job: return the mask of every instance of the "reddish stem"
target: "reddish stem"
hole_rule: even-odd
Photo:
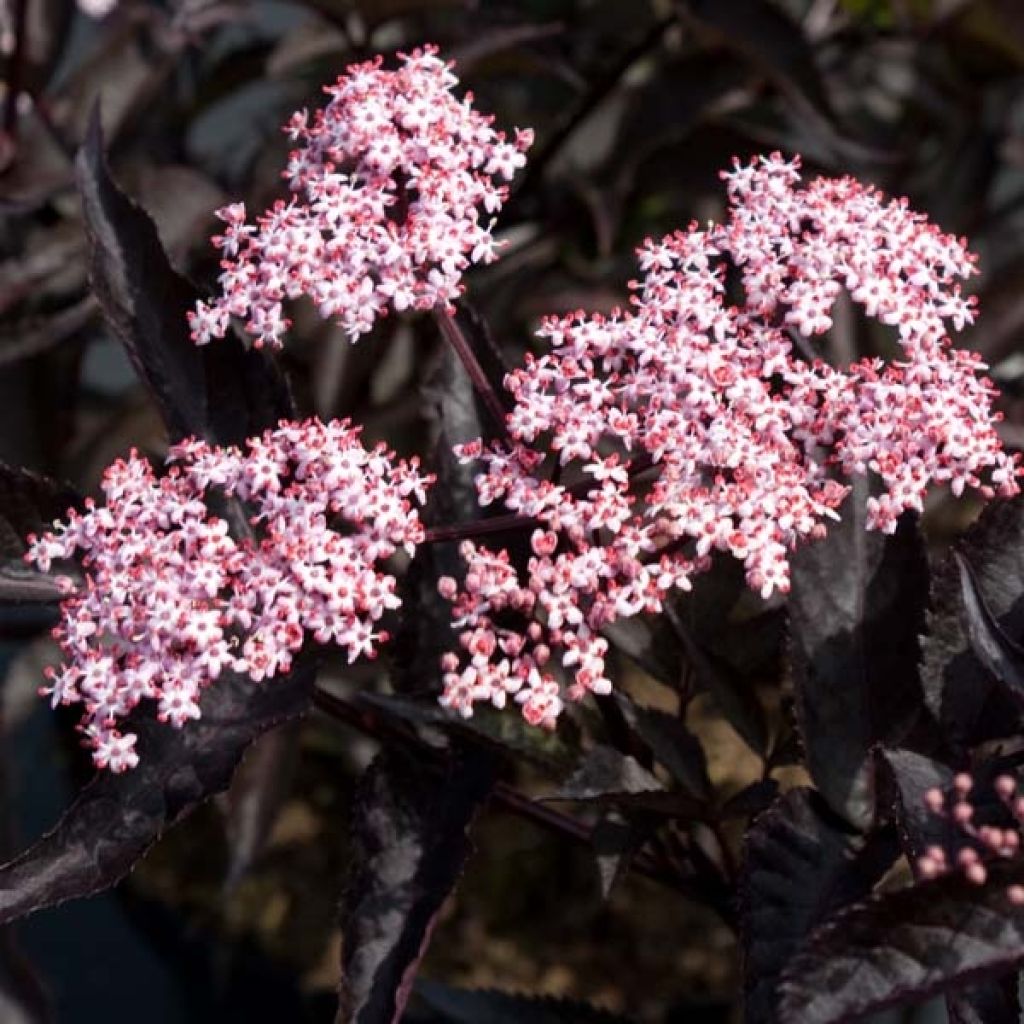
[[[438,311],[433,315],[444,338],[453,348],[466,371],[480,399],[502,436],[507,435],[506,410],[500,395],[496,392],[477,358],[469,341],[453,317],[445,311]]]
[[[530,528],[540,525],[541,521],[535,518],[508,514],[487,519],[428,528],[425,532],[423,543],[434,543],[472,539],[486,535]]]

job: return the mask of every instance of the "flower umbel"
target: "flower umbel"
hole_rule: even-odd
[[[461,292],[461,275],[472,264],[497,258],[490,225],[507,197],[507,182],[523,164],[533,132],[516,130],[513,141],[492,127],[492,119],[472,109],[472,95],[457,99],[453,92],[458,80],[432,46],[401,56],[398,70],[384,70],[381,57],[352,67],[325,91],[332,99],[311,117],[305,109],[294,114],[284,129],[298,144],[284,173],[294,197],[277,203],[250,225],[242,203],[218,211],[226,230],[213,240],[223,254],[219,295],[190,314],[193,340],[201,344],[225,335],[231,316],[242,318],[256,345],[280,346],[290,325],[283,303],[301,296],[311,297],[323,317],[337,321],[353,341],[367,333],[387,310],[426,309],[450,304]]]
[[[350,662],[363,655],[372,657],[388,635],[375,626],[387,610],[396,607],[395,579],[379,566],[401,547],[411,553],[424,534],[414,505],[423,502],[432,477],[419,474],[417,460],[400,461],[381,446],[367,450],[348,421],[280,423],[279,427],[247,442],[245,449],[219,448],[191,438],[171,448],[168,473],[159,479],[148,462],[135,452],[107,468],[102,483],[106,503],[70,517],[40,538],[31,538],[27,559],[46,571],[54,559],[79,558],[84,580],[76,589],[67,578],[56,637],[65,656],[62,666],[48,671],[51,702],[83,705],[82,731],[98,765],[119,771],[136,765],[135,735],[119,731],[120,722],[143,698],[157,702],[159,719],[177,727],[200,716],[201,691],[226,670],[246,674],[257,682],[287,671],[307,637],[346,649]],[[237,503],[246,527],[232,531],[227,520],[210,509],[213,495]]]
[[[509,440],[486,448],[478,441],[456,449],[463,460],[483,465],[475,483],[481,504],[497,502],[538,524],[525,577],[500,553],[466,542],[466,581],[442,580],[441,591],[452,600],[463,653],[446,655],[444,703],[468,715],[477,700],[501,706],[513,694],[528,720],[552,726],[567,697],[608,692],[601,628],[620,617],[659,610],[672,588],[686,589],[716,549],[742,560],[748,583],[764,597],[789,590],[789,552],[801,541],[822,536],[849,490],[836,476],[870,473],[880,479],[884,493],[868,502],[868,527],[893,532],[903,511],[920,511],[928,486],[947,482],[957,494],[969,486],[985,496],[1017,494],[1017,457],[1003,453],[994,428],[993,389],[977,356],[953,348],[947,331],[974,321],[974,300],[962,296],[957,281],[974,273],[974,259],[960,239],[943,234],[920,215],[851,179],[820,178],[799,188],[798,164],[776,154],[726,173],[730,212],[724,225],[696,226],[640,247],[641,280],[632,283],[631,310],[604,317],[580,312],[546,321],[539,333],[550,349],[505,378],[515,405],[507,420]],[[831,326],[831,308],[844,288],[865,313],[896,329],[903,357],[890,363],[869,359],[841,369],[802,355],[793,340],[820,335]],[[726,292],[729,265],[738,270],[744,297],[734,303]],[[571,681],[564,691],[552,666],[560,666]],[[523,627],[507,626],[509,610],[520,613]]]

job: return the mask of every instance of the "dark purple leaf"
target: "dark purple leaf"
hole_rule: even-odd
[[[1021,1018],[1018,994],[1018,974],[1012,971],[1004,977],[981,983],[947,997],[947,1010],[950,1024],[1019,1024]]]
[[[1024,703],[1024,650],[1002,630],[986,603],[979,589],[978,584],[969,562],[962,554],[954,551],[952,555],[959,573],[966,628],[971,650],[979,661],[1016,701]]]
[[[912,858],[920,857],[929,845],[939,845],[948,850],[959,829],[945,818],[929,811],[925,802],[925,794],[931,789],[936,788],[945,791],[951,787],[954,773],[950,768],[921,754],[905,750],[884,750],[878,755],[891,776],[892,788],[892,818],[897,822],[905,852]]]
[[[524,758],[548,775],[562,777],[579,757],[579,732],[570,720],[560,721],[557,731],[549,732],[529,725],[521,716],[486,707],[478,709],[470,719],[464,719],[441,707],[434,696],[419,698],[365,692],[357,695],[356,704],[370,706],[376,712],[399,719],[416,727],[439,731],[449,737],[484,745],[499,753]]]
[[[352,870],[340,917],[344,940],[337,1024],[392,1024],[401,1018],[420,960],[426,951],[440,906],[455,886],[471,850],[468,830],[496,780],[494,753],[464,740],[453,739],[443,773],[432,774],[402,751],[384,750],[364,775],[354,814]],[[401,583],[403,615],[392,649],[394,687],[402,696],[436,694],[440,688],[439,656],[453,641],[450,605],[438,596],[437,576],[461,571],[455,544],[421,545]],[[426,522],[462,522],[479,515],[471,474],[453,458],[451,443],[481,435],[481,416],[470,380],[448,344],[426,394],[436,412],[434,436],[438,481],[424,516]]]
[[[742,789],[724,803],[718,813],[718,817],[722,820],[741,817],[753,817],[768,809],[779,795],[779,784],[774,778],[758,779]]]
[[[899,826],[902,845],[912,864],[931,845],[939,845],[951,857],[958,848],[968,845],[964,832],[946,817],[929,812],[925,802],[925,794],[934,787],[948,793],[952,787],[954,772],[944,765],[922,755],[903,750],[883,751],[879,756],[891,777],[894,791],[894,816]],[[1011,985],[1004,979],[993,979],[946,997],[950,1024],[1019,1024],[1015,984]],[[996,811],[1002,809],[1001,804],[993,798]],[[995,823],[1006,825],[1010,823],[1004,820]]]
[[[783,638],[783,616],[780,608],[765,608],[747,587],[741,565],[734,558],[722,557],[715,559],[710,571],[695,579],[693,590],[681,596],[666,609],[666,616],[673,628],[676,646],[682,646],[682,660],[689,668],[697,688],[708,693],[723,716],[755,753],[763,759],[768,751],[770,733],[764,708],[757,691],[758,685],[778,678]]]
[[[586,1004],[547,997],[534,997],[482,990],[467,990],[457,989],[432,981],[423,980],[417,983],[415,990],[417,1003],[437,1015],[425,1017],[424,1024],[511,1024],[628,1024],[627,1019]]]
[[[558,790],[544,799],[551,800],[604,804],[624,809],[649,810],[672,815],[692,816],[700,810],[700,803],[683,792],[667,790],[658,779],[634,758],[607,746],[599,745],[591,749],[582,759],[576,770]]]
[[[952,555],[934,569],[926,634],[922,641],[922,679],[927,705],[942,727],[947,740],[958,749],[1014,734],[1020,725],[1019,704],[981,662],[972,647],[968,626],[971,617],[966,606],[963,573]],[[990,503],[958,545],[959,555],[971,566],[971,591],[1004,635],[1016,642],[1024,633],[1024,497]]]
[[[613,808],[591,828],[590,843],[596,864],[603,898],[607,899],[617,883],[627,872],[632,859],[650,833],[650,829],[628,819]]]
[[[779,977],[806,935],[833,912],[864,897],[899,854],[893,837],[880,832],[865,840],[836,816],[813,790],[795,788],[757,818],[747,834],[741,884],[741,910],[746,998],[746,1021],[750,1024],[767,1024],[776,1020]]]
[[[728,661],[707,649],[697,637],[702,635],[684,625],[681,615],[670,609],[668,613],[670,619],[674,616],[686,659],[694,675],[698,687],[711,695],[719,711],[753,751],[763,758],[767,752],[769,743],[769,731],[764,708],[749,679],[745,679]],[[692,594],[687,596],[695,604],[700,598]],[[694,593],[700,588],[695,586]]]
[[[149,709],[135,717],[130,726],[138,735],[139,767],[119,775],[102,771],[84,787],[52,831],[18,857],[0,867],[0,924],[63,902],[100,892],[116,884],[167,828],[185,817],[193,808],[213,794],[226,788],[245,749],[264,732],[304,712],[309,704],[313,670],[298,667],[288,676],[258,685],[246,677],[224,675],[206,691],[201,702],[203,717],[180,731],[156,722]]]
[[[21,948],[13,925],[0,926],[0,1020],[7,1024],[46,1024],[54,1019],[52,1000],[44,985]],[[14,747],[8,741],[10,737],[10,730],[3,730],[4,749],[0,753],[0,855],[5,859],[10,856],[15,829],[13,823],[9,764]]]
[[[124,346],[139,375],[153,395],[172,440],[193,434],[221,444],[235,444],[293,414],[289,391],[275,363],[267,353],[248,350],[233,336],[200,349],[190,339],[187,315],[199,297],[194,287],[171,266],[150,216],[120,190],[111,177],[105,160],[99,113],[94,110],[85,143],[76,159],[76,173],[89,241],[91,282],[108,324]]]
[[[123,344],[139,375],[152,393],[173,440],[201,432],[208,420],[202,354],[190,339],[186,314],[193,306],[196,294],[188,282],[171,268],[153,222],[143,210],[123,194],[111,178],[106,163],[98,106],[92,113],[86,138],[76,160],[76,173],[90,249],[90,278],[108,324]]]
[[[653,679],[677,691],[682,684],[684,669],[684,660],[674,633],[664,617],[635,616],[630,618],[618,620],[605,626],[602,631],[614,647],[625,655]]]
[[[1017,861],[992,864],[985,886],[972,885],[958,872],[882,895],[837,916],[811,935],[783,973],[781,1013],[782,1024],[833,1024],[859,1019],[869,1013],[892,1006],[915,1004],[937,994],[970,988],[988,977],[997,977],[1019,968],[1024,961],[1024,909],[1009,902],[1007,886],[1024,882],[1024,865]]]
[[[751,72],[722,51],[688,53],[660,64],[649,79],[630,95],[628,112],[622,118],[620,134],[610,160],[614,166],[620,187],[630,183],[637,167],[660,149],[684,141],[723,98],[751,81]]]
[[[344,938],[338,1024],[394,1024],[402,1018],[420,959],[425,952],[440,909],[460,877],[472,847],[467,832],[493,784],[493,774],[478,754],[450,761],[444,775],[429,774],[420,763],[398,750],[381,753],[361,779],[352,825],[353,865],[342,907],[341,926]]]
[[[843,521],[832,525],[825,539],[804,545],[793,557],[789,612],[797,712],[809,771],[820,791],[835,811],[863,829],[873,818],[870,749],[876,744],[903,745],[925,717],[918,668],[918,638],[923,629],[928,576],[926,557],[916,521],[904,515],[894,536],[865,530],[867,483],[860,479],[840,510]]]
[[[639,705],[620,692],[613,695],[625,722],[658,763],[664,767],[687,795],[700,802],[707,801],[712,793],[704,749],[698,739],[678,716]]]

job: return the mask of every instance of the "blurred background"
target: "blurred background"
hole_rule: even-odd
[[[1017,0],[316,0],[223,3],[201,0],[75,4],[69,0],[0,0],[0,460],[49,473],[92,493],[104,466],[133,445],[159,458],[166,443],[158,415],[90,297],[73,159],[93,105],[100,103],[114,175],[154,218],[173,261],[205,289],[216,280],[213,210],[238,199],[257,212],[281,193],[287,141],[278,128],[293,110],[322,103],[321,88],[352,62],[434,41],[500,127],[533,126],[538,139],[499,225],[504,258],[468,278],[469,294],[510,363],[521,359],[541,314],[623,304],[639,241],[725,212],[719,173],[732,159],[775,150],[802,155],[807,173],[850,174],[902,196],[980,252],[980,321],[961,340],[982,354],[1003,392],[1004,442],[1024,448],[1024,94],[1024,4]],[[346,867],[346,827],[353,782],[374,752],[371,742],[319,716],[266,737],[247,760],[232,790],[168,834],[114,893],[40,914],[0,939],[0,1021],[33,1021],[41,985],[57,1020],[77,1022],[330,1021],[342,938],[334,921]],[[630,876],[603,901],[597,869],[587,853],[495,809],[474,833],[478,852],[435,934],[422,976],[440,984],[577,998],[645,1023],[736,1020],[740,985],[736,938],[711,910]],[[439,341],[428,319],[388,318],[358,347],[301,305],[283,362],[302,412],[353,418],[403,453],[418,450],[432,410],[423,390],[438,360]],[[0,633],[4,736],[0,751],[0,840],[10,854],[51,827],[89,771],[68,722],[35,695],[51,649],[30,615]],[[731,725],[698,697],[687,719],[707,746],[712,781],[723,800],[759,777],[760,766]],[[841,304],[823,351],[839,365],[867,354],[892,355],[892,338]],[[971,505],[938,494],[925,522],[930,542],[939,547],[972,516]],[[784,715],[776,633],[761,696],[768,715]],[[338,687],[386,688],[387,664],[338,673]],[[443,988],[427,986],[408,1020],[444,1021]],[[654,705],[674,698],[636,670],[630,685]],[[928,1008],[905,1020],[942,1020]]]

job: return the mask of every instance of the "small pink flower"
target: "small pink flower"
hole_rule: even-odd
[[[457,79],[432,45],[401,56],[397,70],[383,70],[381,57],[352,67],[325,91],[331,100],[311,117],[305,109],[293,115],[284,130],[297,144],[284,175],[293,194],[288,203],[280,201],[249,225],[243,203],[232,204],[218,212],[226,230],[212,239],[223,255],[219,295],[189,313],[193,339],[200,345],[225,335],[232,317],[242,318],[255,345],[279,348],[290,325],[284,303],[304,295],[312,299],[323,317],[338,322],[354,342],[389,311],[449,306],[461,293],[461,276],[470,265],[495,260],[499,248],[492,235],[492,217],[504,205],[509,189],[497,179],[509,181],[524,164],[533,133],[517,129],[512,140],[492,127],[491,119],[473,109],[471,96],[456,98]]]
[[[446,701],[468,715],[475,701],[502,699],[512,677],[527,720],[549,725],[567,699],[608,692],[601,629],[619,617],[661,610],[667,596],[708,566],[713,551],[727,552],[744,563],[748,583],[765,598],[790,589],[790,553],[798,543],[821,537],[849,490],[829,474],[874,474],[885,491],[867,503],[869,528],[892,532],[903,511],[920,511],[928,487],[947,482],[957,494],[969,486],[985,497],[1018,493],[1018,459],[1003,452],[995,431],[994,389],[976,355],[953,348],[947,331],[974,321],[974,301],[961,295],[958,282],[976,271],[963,241],[941,232],[901,200],[891,201],[851,179],[819,178],[800,188],[798,163],[773,154],[725,173],[731,211],[724,225],[693,226],[642,246],[628,312],[548,318],[538,332],[550,348],[505,378],[515,405],[508,417],[509,440],[486,448],[479,440],[456,448],[459,458],[483,466],[475,481],[480,504],[502,501],[509,510],[541,522],[531,539],[533,556],[520,575],[504,554],[466,543],[466,580],[452,597],[455,627],[468,635],[491,634],[502,654],[473,657],[472,687],[454,667],[446,670]],[[903,355],[890,364],[870,359],[840,369],[804,359],[793,348],[794,331],[812,338],[830,328],[832,305],[844,289],[869,314],[894,327]],[[745,300],[733,306],[725,292],[728,265],[739,270]],[[553,651],[566,673],[556,678],[547,667]],[[509,608],[521,612],[521,625],[508,618]]]
[[[395,460],[382,446],[366,449],[348,421],[285,423],[247,442],[245,449],[215,447],[191,438],[171,448],[168,473],[160,479],[136,452],[108,467],[101,484],[107,503],[70,516],[41,538],[31,538],[27,559],[44,569],[55,559],[79,558],[85,583],[63,600],[56,636],[65,658],[61,666],[47,670],[51,702],[83,705],[82,732],[98,766],[121,772],[137,763],[134,734],[119,732],[119,722],[144,699],[157,702],[157,719],[177,728],[199,717],[201,692],[227,670],[246,674],[257,682],[287,671],[308,637],[346,649],[350,662],[363,655],[373,657],[388,635],[375,624],[398,603],[395,578],[379,567],[400,548],[413,552],[424,531],[410,496],[422,496],[434,478],[419,474],[416,461]],[[242,502],[251,515],[251,531],[238,536],[205,502],[212,489]]]

